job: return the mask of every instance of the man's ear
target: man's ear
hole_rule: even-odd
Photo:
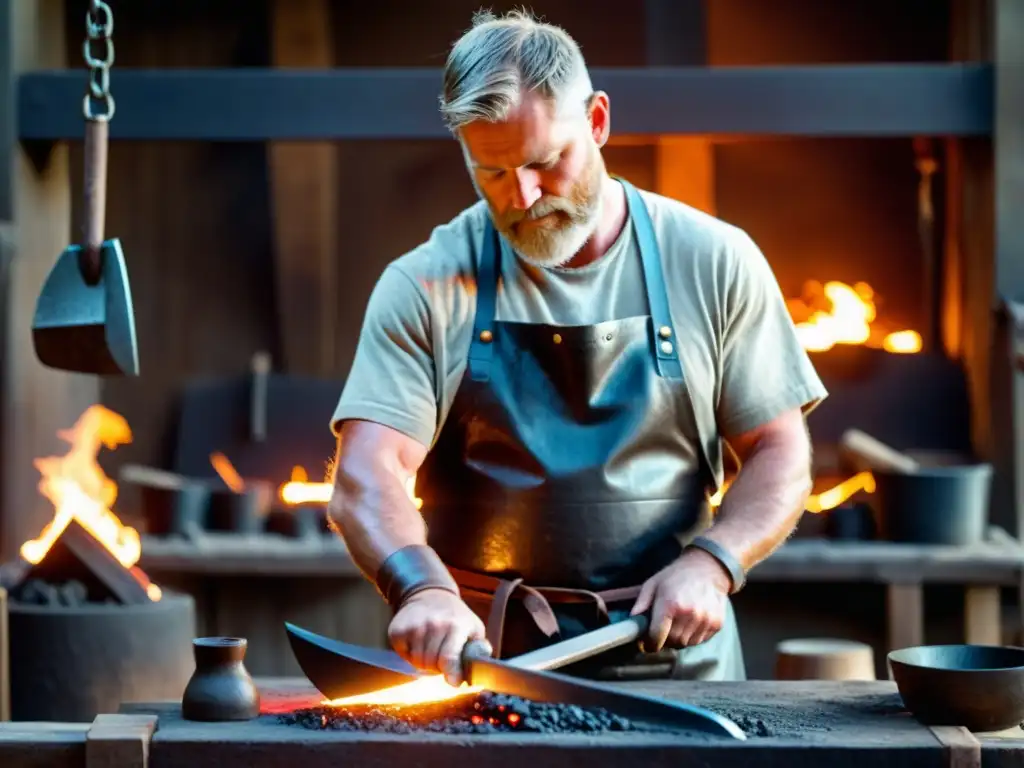
[[[610,105],[607,93],[597,90],[591,97],[587,105],[588,117],[590,123],[592,136],[598,147],[603,147],[608,141],[610,134]]]

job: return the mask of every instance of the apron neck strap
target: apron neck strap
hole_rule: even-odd
[[[661,255],[648,209],[636,188],[627,180],[618,178],[625,189],[631,224],[636,237],[641,258],[651,320],[650,329],[657,368],[663,378],[682,379],[682,368],[676,348],[676,334],[672,324],[665,281],[663,275]]]
[[[496,309],[497,286],[500,269],[501,252],[499,235],[489,214],[486,217],[481,249],[476,271],[476,285],[477,291],[475,320],[469,355],[469,373],[472,379],[478,381],[488,381],[493,347],[493,331]]]

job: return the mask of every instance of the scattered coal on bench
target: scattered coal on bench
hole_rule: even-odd
[[[595,733],[656,730],[598,708],[585,708],[568,704],[542,703],[511,695],[484,692],[442,701],[410,705],[355,705],[351,707],[323,706],[299,710],[280,716],[281,722],[314,730],[392,733],[428,732],[451,734],[478,734],[512,732],[557,733]]]

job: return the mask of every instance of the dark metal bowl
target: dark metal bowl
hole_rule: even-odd
[[[962,546],[977,544],[983,540],[988,522],[989,502],[993,470],[992,464],[978,463],[942,466],[924,466],[910,474],[881,470],[872,472],[877,483],[873,501],[878,513],[880,538],[890,541]]]
[[[1020,725],[1024,719],[1024,648],[974,645],[936,645],[901,649],[889,653],[887,659],[900,694],[907,709],[921,722],[928,725],[957,725],[979,732],[998,731]]]

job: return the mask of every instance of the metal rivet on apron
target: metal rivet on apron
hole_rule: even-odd
[[[557,344],[561,344],[562,340],[562,336],[560,334],[556,333],[553,336],[553,341],[557,346]]]
[[[673,346],[670,342],[666,341],[661,343],[660,347],[662,352],[665,354],[671,354],[673,350]]]
[[[610,333],[604,337],[606,341],[610,341],[613,339],[613,335]]]
[[[672,333],[671,329],[667,326],[663,326],[659,328],[659,333],[661,337],[666,339],[671,337]]]
[[[491,331],[487,330],[482,330],[479,336],[480,341],[485,343],[489,343],[493,340],[493,335]]]

